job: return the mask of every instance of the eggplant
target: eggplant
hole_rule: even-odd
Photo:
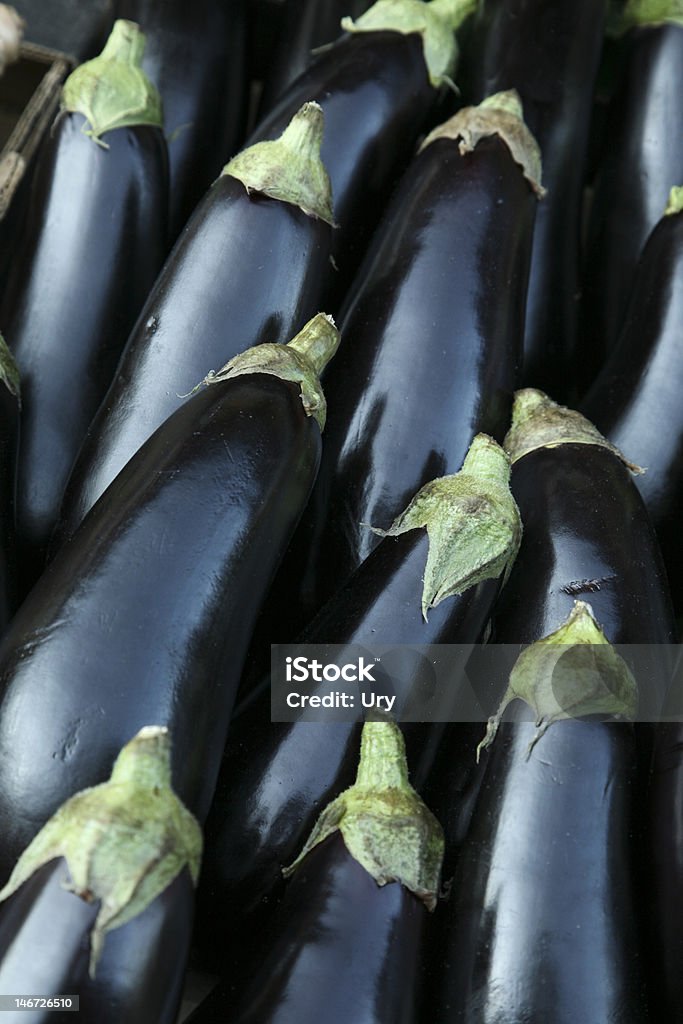
[[[324,108],[327,130],[321,153],[331,179],[338,228],[333,239],[333,255],[337,271],[325,304],[334,313],[350,282],[393,187],[411,157],[415,143],[443,85],[453,72],[458,54],[454,31],[473,7],[473,0],[379,0],[355,22],[345,18],[341,27],[348,33],[324,51],[289,87],[269,114],[257,125],[249,140],[255,142],[275,137],[302,103],[313,98]]]
[[[509,469],[505,455],[491,439],[476,438],[460,473],[425,486],[368,559],[303,634],[301,643],[370,644],[471,644],[480,640],[501,581],[519,546],[520,524],[507,488]],[[352,781],[358,728],[352,717],[345,721],[271,723],[268,693],[246,708],[230,733],[213,805],[206,826],[207,850],[199,893],[198,940],[210,935],[213,951],[223,947],[222,937],[240,914],[250,915],[253,922],[243,938],[259,936],[258,920],[269,915],[273,894],[277,895],[280,866],[292,859],[319,812],[335,792]],[[426,734],[423,726],[412,726],[415,770],[420,787],[428,772],[433,754],[432,724]],[[401,667],[406,680],[420,680],[424,661],[418,653],[413,661],[404,660]],[[427,537],[421,530],[427,508]],[[419,750],[420,741],[427,742],[427,750]]]
[[[319,462],[325,406],[317,375],[338,344],[338,332],[321,313],[288,345],[263,345],[232,361],[150,438],[50,565],[14,619],[0,651],[0,879],[48,816],[72,793],[103,780],[116,752],[130,735],[149,721],[168,728],[173,736],[173,772],[177,794],[200,821],[206,816],[215,784],[233,699],[253,622],[273,572],[308,497]]]
[[[162,270],[123,352],[115,377],[89,429],[69,481],[52,549],[68,537],[121,469],[161,423],[185,402],[199,380],[242,350],[260,343],[286,342],[317,311],[326,278],[331,269],[328,262],[332,215],[329,181],[319,158],[323,123],[319,107],[306,103],[277,142],[247,150],[231,161],[195,213]]]
[[[176,238],[202,196],[218,175],[223,164],[238,148],[245,128],[247,104],[246,59],[246,0],[202,0],[189,4],[182,0],[116,0],[118,17],[129,18],[139,23],[149,40],[142,66],[161,92],[167,133],[170,164],[170,217],[171,239]]]
[[[644,966],[644,937],[637,910],[637,856],[633,839],[637,810],[635,779],[636,748],[633,724],[611,720],[617,715],[632,716],[637,702],[637,684],[623,660],[613,651],[584,603],[577,602],[568,620],[555,632],[523,651],[505,700],[518,696],[532,705],[535,721],[522,720],[504,721],[490,750],[483,755],[488,763],[447,905],[447,942],[438,949],[442,975],[431,1017],[443,1024],[508,1024],[513,1021],[571,1024],[580,1021],[644,1024],[651,1018]]]
[[[540,167],[538,151],[522,120],[514,94],[504,94],[462,111],[429,137],[399,187],[341,313],[344,342],[337,367],[326,374],[326,393],[333,395],[320,474],[300,529],[280,573],[261,628],[269,642],[291,640],[376,546],[378,538],[361,525],[389,522],[425,482],[435,475],[453,473],[461,464],[473,435],[481,430],[501,440],[508,423],[521,352],[525,296]],[[523,139],[524,154],[515,147]]]
[[[21,385],[18,368],[4,339],[0,333],[0,573],[0,633],[4,631],[14,612],[17,598],[16,585],[15,505],[16,497],[16,471],[21,401]]]
[[[683,898],[683,804],[681,797],[683,782],[683,730],[681,710],[681,680],[679,671],[675,687],[667,703],[664,723],[657,726],[649,793],[647,845],[648,853],[649,934],[651,955],[649,959],[658,1020],[677,1020],[683,1012],[683,988],[680,969],[683,941],[680,909]]]
[[[444,838],[438,823],[408,781],[408,769],[401,731],[392,720],[365,722],[356,782],[324,809],[300,855],[283,873],[292,877],[277,920],[261,940],[267,951],[250,978],[246,991],[231,1019],[237,1024],[311,1024],[323,1018],[331,1024],[406,1024],[418,1019],[421,944],[428,925],[428,911],[434,909],[439,891]],[[208,1024],[224,1019],[230,990],[222,989],[190,1017],[191,1024]]]
[[[652,525],[630,472],[636,468],[581,415],[557,405],[535,389],[518,391],[513,412],[513,426],[505,442],[513,463],[511,486],[524,523],[524,536],[518,557],[496,609],[493,635],[498,644],[529,644],[552,631],[568,615],[577,596],[589,600],[599,623],[611,643],[655,646],[675,643],[677,634],[665,572]],[[650,679],[651,692],[640,691],[645,707],[658,717],[667,682],[656,672]]]
[[[259,102],[259,117],[263,118],[285,90],[314,60],[314,50],[330,43],[339,37],[342,17],[358,18],[370,5],[369,0],[290,0],[285,6],[278,38],[270,60],[264,69],[263,88]]]
[[[20,591],[26,592],[42,570],[68,476],[90,422],[111,381],[127,337],[163,262],[167,234],[168,170],[158,94],[139,68],[145,41],[135,24],[118,20],[101,56],[75,70],[63,86],[61,119],[47,140],[32,183],[27,222],[2,302],[6,339],[18,364],[23,384],[22,427],[17,490],[17,536]]]
[[[616,446],[632,455],[647,470],[635,479],[657,534],[667,571],[675,612],[679,618],[683,612],[683,548],[680,537],[679,512],[683,498],[683,424],[680,413],[680,393],[683,386],[683,367],[680,356],[680,326],[683,321],[683,189],[674,189],[666,213],[650,235],[636,270],[630,302],[618,343],[582,404],[582,410]]]
[[[491,93],[513,88],[520,94],[526,122],[541,148],[547,198],[539,207],[534,232],[524,338],[523,385],[541,388],[560,400],[576,398],[576,375],[578,343],[578,299],[580,291],[580,220],[588,147],[591,109],[602,46],[607,0],[557,0],[549,5],[545,0],[483,0],[478,9],[474,26],[476,55],[472,60],[469,102],[478,102]]]
[[[683,23],[677,3],[655,4],[632,0],[625,8],[622,25],[626,30],[621,41],[624,48],[620,81],[610,105],[603,138],[602,157],[593,190],[584,261],[582,330],[587,362],[584,385],[585,392],[619,338],[641,251],[665,206],[671,186],[683,179],[683,139],[680,132],[679,107],[683,84]]]
[[[21,856],[7,885],[0,893],[0,939],[0,990],[4,993],[48,996],[69,995],[79,997],[79,1019],[86,1024],[137,1024],[173,1024],[177,1020],[193,913],[193,889],[198,877],[202,845],[201,828],[171,789],[170,740],[166,729],[147,726],[120,751],[108,782],[72,796],[45,826]],[[17,1016],[36,1024],[71,1021],[73,1013],[45,1008],[29,1013],[17,1009]]]

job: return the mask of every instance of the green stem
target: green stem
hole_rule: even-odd
[[[331,184],[320,155],[323,137],[324,121],[322,108],[314,101],[303,104],[278,139],[257,143],[238,154],[224,168],[222,173],[240,180],[249,194],[253,191],[298,207],[306,214],[334,226]]]
[[[142,913],[187,866],[194,885],[198,880],[202,848],[202,834],[199,824],[171,789],[170,742],[168,729],[151,725],[142,729],[120,752],[108,782],[79,792],[60,807],[38,833],[21,856],[7,884],[0,892],[0,901],[9,897],[43,865],[58,857],[65,858],[71,880],[68,889],[85,900],[101,902],[91,937],[90,975],[94,976],[106,934]]]
[[[288,344],[289,348],[297,352],[308,361],[316,374],[320,375],[336,351],[339,344],[339,333],[332,318],[326,314],[316,314]]]
[[[629,0],[624,9],[622,17],[622,32],[634,27],[662,24],[666,23],[683,24],[683,0]]]
[[[21,406],[20,377],[19,370],[15,360],[1,333],[0,336],[0,381],[5,385],[12,396],[16,399],[19,406]]]
[[[574,719],[597,714],[632,719],[637,712],[638,696],[637,684],[626,664],[613,648],[598,625],[588,603],[575,601],[572,611],[558,629],[525,649],[516,661],[509,678],[509,684],[496,713],[488,722],[485,736],[477,748],[477,756],[493,742],[507,706],[515,699],[522,699],[535,713],[536,731],[528,747],[527,759],[535,745],[553,723],[565,719]]]
[[[119,19],[115,23],[101,55],[77,67],[67,79],[62,90],[62,110],[70,112],[78,112],[85,117],[89,125],[85,133],[106,149],[105,144],[100,141],[103,134],[118,128],[146,125],[162,128],[161,100],[157,90],[142,71],[142,58],[145,46],[145,37],[135,23]]]
[[[683,186],[676,186],[672,188],[670,192],[667,206],[665,210],[665,216],[675,215],[683,211]]]
[[[360,760],[356,782],[324,809],[298,858],[282,872],[287,878],[293,873],[312,849],[339,830],[349,852],[368,872],[380,886],[397,880],[421,899],[430,910],[434,909],[439,891],[444,846],[443,833],[438,822],[409,783],[404,741],[400,728],[390,719],[367,722],[363,726]]]
[[[513,89],[492,94],[485,99],[479,104],[479,109],[484,110],[488,109],[505,111],[522,122],[523,118],[523,108],[520,96],[516,90]]]
[[[428,610],[450,596],[459,594],[484,580],[502,577],[505,582],[518,551],[522,533],[519,512],[509,489],[510,469],[509,459],[499,445],[485,434],[475,436],[459,473],[430,481],[421,489],[388,529],[370,528],[379,536],[396,536],[413,529],[426,528],[430,540],[423,582],[422,611],[426,621]]]
[[[385,721],[366,721],[362,733],[360,758],[355,783],[356,792],[392,789],[405,789],[409,786],[407,761],[403,736],[399,728]]]
[[[602,435],[593,424],[577,411],[559,405],[538,389],[526,388],[515,393],[511,426],[504,440],[504,446],[513,464],[531,452],[544,447],[556,447],[562,444],[588,444],[606,448],[617,457],[634,473],[642,473],[642,469],[626,459],[623,454]]]
[[[476,0],[431,0],[425,3],[421,0],[379,0],[355,21],[349,17],[342,18],[341,27],[349,33],[393,31],[406,35],[416,33],[422,37],[424,59],[431,83],[436,89],[445,83],[450,83],[457,63],[458,53],[455,31],[476,6]]]
[[[297,336],[285,345],[266,343],[246,350],[231,360],[217,372],[211,371],[201,383],[211,385],[230,378],[246,374],[264,373],[298,384],[301,391],[301,400],[307,415],[314,417],[323,431],[326,418],[326,402],[318,376],[336,352],[339,342],[339,333],[332,318],[326,314],[320,312],[304,326]]]
[[[459,150],[462,155],[473,152],[480,141],[496,135],[505,143],[514,161],[522,168],[523,174],[538,197],[542,198],[546,193],[541,183],[542,173],[541,153],[537,142],[523,120],[523,109],[519,95],[514,89],[490,95],[479,106],[462,108],[455,115],[429,133],[422,144],[421,150],[441,138],[459,142]]]

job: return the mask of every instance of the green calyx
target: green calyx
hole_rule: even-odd
[[[671,23],[683,25],[683,0],[630,0],[625,6],[619,22],[620,30],[624,32],[634,27]]]
[[[323,110],[318,103],[311,101],[303,105],[277,140],[256,143],[235,156],[224,168],[222,174],[231,176],[242,182],[248,193],[255,192],[298,207],[306,214],[334,226],[331,184],[320,155],[324,126]]]
[[[75,69],[64,84],[62,92],[62,111],[82,113],[90,126],[84,133],[106,148],[100,137],[105,133],[120,128],[147,125],[162,128],[162,108],[159,93],[142,70],[142,59],[146,38],[134,22],[119,19],[115,22],[111,33],[100,55]]]
[[[439,139],[459,140],[459,150],[462,155],[472,152],[482,139],[497,136],[505,143],[513,159],[522,169],[524,176],[532,189],[540,199],[546,194],[541,182],[542,174],[541,152],[536,140],[524,122],[522,104],[516,89],[491,95],[477,106],[462,108],[452,117],[429,133],[422,144],[422,149]]]
[[[307,416],[313,416],[323,431],[326,418],[326,402],[319,378],[320,374],[337,350],[340,336],[332,318],[327,314],[319,313],[309,321],[295,337],[285,345],[265,343],[246,350],[232,359],[219,372],[210,371],[201,383],[208,385],[245,374],[266,373],[300,385],[302,403]]]
[[[403,0],[376,0],[378,1],[356,20],[346,17],[341,20],[341,28],[350,33],[393,31],[406,35],[416,33],[422,37],[424,57],[431,84],[436,88],[445,83],[452,85],[452,76],[455,70],[458,54],[458,48],[454,33],[462,23],[476,8],[477,0]]]
[[[20,376],[18,367],[10,350],[1,333],[0,335],[0,380],[6,387],[10,393],[16,400],[20,408],[21,405],[20,382]]]
[[[147,908],[187,866],[194,884],[198,881],[202,849],[202,834],[199,824],[171,789],[170,742],[167,728],[150,726],[143,729],[120,751],[108,782],[81,791],[64,803],[36,836],[20,857],[7,884],[0,892],[0,900],[8,899],[40,866],[62,856],[66,861],[70,877],[67,889],[88,902],[100,901],[100,906],[91,935],[90,976],[94,977],[106,933],[128,922]]]
[[[628,461],[621,452],[602,435],[593,424],[578,412],[559,405],[542,392],[531,387],[515,392],[511,427],[504,440],[504,446],[513,464],[526,455],[540,448],[551,448],[566,444],[587,444],[606,448],[622,461],[630,471],[637,474],[644,472],[642,468]]]
[[[563,719],[573,719],[596,714],[632,719],[636,714],[638,702],[637,684],[626,663],[615,651],[596,622],[590,604],[576,600],[568,618],[557,630],[526,648],[517,659],[510,675],[508,688],[495,715],[488,722],[485,736],[477,748],[477,761],[481,750],[488,747],[493,741],[506,708],[515,698],[525,701],[535,713],[536,731],[527,749],[527,760],[536,743],[553,723]]]
[[[289,877],[313,848],[338,830],[351,856],[382,886],[390,882],[399,882],[423,901],[429,910],[434,910],[439,893],[444,841],[441,826],[409,783],[404,741],[399,725],[388,720],[368,721],[363,726],[360,760],[355,783],[327,806],[318,819],[301,853],[291,865],[283,870],[283,876]]]
[[[479,434],[474,438],[460,471],[450,476],[435,479],[424,486],[387,530],[370,527],[379,536],[396,536],[413,529],[425,527],[430,540],[422,594],[422,613],[426,621],[428,610],[450,596],[459,594],[482,581],[502,575],[505,582],[518,552],[522,534],[520,514],[509,488],[510,462],[502,448],[487,435]]]
[[[677,214],[683,211],[683,186],[676,186],[671,189],[666,209],[665,210],[665,216],[669,216]]]

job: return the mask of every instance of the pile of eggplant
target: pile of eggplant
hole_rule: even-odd
[[[683,600],[683,7],[676,0],[316,0],[116,0],[107,43],[68,76],[59,115],[36,157],[25,219],[13,221],[0,307],[0,1010],[18,1024],[122,1024],[655,1024],[683,1020],[683,682],[678,653]],[[401,645],[401,677],[415,695],[425,687],[425,648],[445,652],[455,697],[470,685],[492,713],[426,722],[360,707],[344,721],[271,721],[271,644]]]

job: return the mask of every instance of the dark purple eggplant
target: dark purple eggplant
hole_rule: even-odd
[[[672,719],[657,728],[649,793],[648,834],[648,886],[651,946],[650,965],[659,1020],[679,1020],[683,1014],[683,987],[680,967],[683,954],[683,930],[680,909],[683,904],[683,788],[683,691],[680,674],[665,709]]]
[[[316,99],[324,110],[327,128],[322,154],[331,179],[338,228],[333,239],[333,256],[338,270],[325,305],[334,312],[348,286],[395,183],[411,157],[416,139],[439,95],[439,88],[453,72],[457,55],[454,31],[473,6],[472,0],[434,0],[423,4],[408,0],[385,0],[373,6],[354,23],[344,18],[343,29],[351,32],[326,49],[288,88],[273,109],[252,133],[251,142],[275,137],[303,102]]]
[[[683,424],[680,398],[683,387],[683,361],[681,357],[681,325],[683,321],[683,189],[675,189],[667,213],[658,223],[647,242],[636,271],[630,302],[618,343],[582,405],[582,411],[617,446],[647,469],[635,479],[657,533],[667,571],[676,615],[683,613],[683,549],[680,525],[680,510],[683,504]]]
[[[325,405],[317,374],[336,348],[339,333],[321,313],[288,345],[263,345],[232,361],[152,436],[54,559],[13,620],[0,652],[0,876],[3,880],[19,852],[68,795],[103,780],[116,753],[133,732],[149,721],[168,728],[173,737],[173,774],[178,795],[201,821],[206,816],[213,792],[233,700],[253,622],[269,582],[309,494],[319,462]]]
[[[232,1019],[237,1024],[311,1024],[322,1019],[332,1024],[412,1024],[418,1017],[422,938],[429,924],[427,911],[435,908],[440,885],[443,836],[440,826],[410,784],[402,734],[394,721],[367,721],[363,729],[360,761],[355,783],[324,809],[302,852],[284,874],[292,875],[278,918],[261,937],[262,953]],[[206,1024],[223,1019],[230,994],[224,990],[211,997],[190,1019],[195,1024]]]
[[[173,1024],[177,1019],[193,914],[193,889],[198,877],[202,843],[201,828],[171,789],[169,737],[165,729],[145,727],[118,754],[109,782],[70,797],[24,851],[7,886],[0,895],[0,941],[0,992],[15,995],[78,996],[81,1024]],[[68,1024],[74,1013],[45,1008],[31,1012],[19,1010],[7,1020],[25,1020],[33,1024]]]
[[[139,23],[148,40],[143,67],[161,93],[168,140],[170,167],[170,214],[171,238],[175,239],[197,204],[241,141],[246,119],[247,100],[245,48],[246,40],[246,0],[201,0],[191,3],[186,0],[116,0],[117,16],[131,19]]]
[[[624,50],[620,80],[610,107],[603,138],[602,157],[594,187],[586,244],[583,289],[583,347],[589,360],[584,385],[586,389],[618,340],[633,284],[636,265],[647,238],[662,215],[671,186],[683,179],[683,135],[680,130],[680,98],[683,91],[683,23],[677,3],[652,4],[646,1],[628,3],[624,17],[628,30],[622,38]]]
[[[342,17],[358,18],[371,4],[368,0],[290,0],[284,7],[282,25],[269,63],[264,70],[263,89],[259,103],[259,116],[264,117],[284,91],[314,60],[314,50],[330,43],[339,37]]]
[[[505,721],[490,750],[483,755],[488,763],[446,907],[448,917],[445,940],[430,956],[442,973],[430,1019],[446,1024],[509,1024],[513,1022],[575,1024],[579,1021],[645,1024],[650,1018],[644,967],[644,937],[637,914],[637,860],[634,841],[637,808],[635,780],[636,750],[633,724],[608,720],[615,715],[633,715],[637,701],[637,684],[625,663],[607,643],[585,604],[578,601],[569,618],[556,632],[529,647],[516,663],[506,700],[516,695],[531,704],[535,720]],[[607,720],[580,721],[583,715],[600,715]]]
[[[320,299],[328,273],[332,213],[329,182],[319,158],[323,116],[316,104],[305,104],[278,142],[244,152],[229,163],[191,219],[159,276],[124,351],[116,376],[87,434],[69,482],[53,547],[70,535],[116,475],[159,425],[186,401],[194,386],[208,373],[248,347],[261,343],[286,342],[320,307]]]
[[[459,113],[431,135],[400,184],[342,311],[344,345],[339,355],[343,370],[326,373],[326,392],[333,394],[320,476],[296,538],[276,582],[260,631],[266,631],[268,642],[290,640],[376,546],[378,538],[361,525],[389,522],[429,478],[457,470],[474,434],[481,430],[501,440],[508,423],[521,352],[526,284],[536,202],[533,183],[540,175],[538,152],[519,115],[513,96],[506,94]],[[522,139],[527,148],[525,168],[515,144]]]
[[[526,316],[522,383],[543,389],[559,398],[575,397],[578,335],[579,257],[579,229],[593,95],[603,39],[607,0],[554,0],[485,0],[479,5],[475,33],[480,37],[478,57],[472,60],[471,102],[479,102],[490,93],[515,88],[522,101],[526,123],[540,145],[543,156],[543,175],[548,194],[538,211],[534,233]]]
[[[380,544],[304,634],[300,642],[322,644],[473,644],[482,637],[505,567],[512,561],[519,542],[519,520],[507,491],[508,465],[499,447],[488,438],[476,438],[461,473],[425,486]],[[207,824],[207,852],[200,891],[200,927],[216,951],[224,944],[218,939],[242,912],[269,915],[271,894],[277,890],[280,867],[293,857],[318,814],[335,792],[352,780],[358,725],[352,721],[271,723],[268,692],[242,713],[229,737],[216,795]],[[423,727],[412,725],[415,768],[420,786],[428,771],[433,751]],[[402,666],[406,679],[420,680],[423,660],[419,656]],[[425,506],[431,504],[427,538],[419,527],[426,523]],[[419,751],[420,738],[428,743],[426,751]],[[410,530],[406,535],[394,536],[403,528]],[[255,924],[249,934],[259,934]]]
[[[17,366],[3,338],[0,333],[0,633],[3,632],[15,609],[17,596],[16,585],[15,503],[16,499],[16,471],[21,399],[21,385]]]
[[[529,754],[529,745],[538,738],[535,724],[505,723],[488,756],[454,885],[447,960],[438,1007],[451,1006],[443,1021],[495,1024],[513,1018],[534,1021],[616,1020],[634,1023],[648,1020],[643,948],[644,916],[638,901],[642,818],[637,817],[653,735],[641,726],[572,722],[554,723]],[[619,453],[583,417],[556,405],[538,391],[518,392],[511,431],[505,442],[513,460],[512,486],[524,523],[523,545],[495,612],[494,637],[501,644],[533,643],[554,633],[571,612],[577,595],[589,600],[605,636],[610,642],[647,647],[622,649],[639,683],[639,718],[657,717],[668,682],[675,627],[661,558],[646,511]]]
[[[27,221],[3,299],[3,320],[6,339],[15,356],[22,379],[22,426],[18,470],[17,517],[18,567],[21,591],[26,593],[43,568],[48,541],[56,522],[66,481],[89,424],[112,379],[124,344],[163,262],[167,233],[168,170],[158,94],[139,69],[145,39],[133,23],[118,21],[101,56],[77,69],[66,81],[63,92],[64,113],[42,152],[32,186]]]
[[[664,567],[649,516],[629,471],[635,468],[583,417],[552,402],[540,392],[528,388],[517,393],[511,430],[505,443],[513,461],[511,486],[525,526],[521,549],[496,610],[494,635],[498,644],[530,643],[553,631],[568,615],[577,596],[589,601],[608,640],[614,644],[667,645],[675,642],[677,634]],[[666,682],[653,675],[650,711],[658,713]]]

